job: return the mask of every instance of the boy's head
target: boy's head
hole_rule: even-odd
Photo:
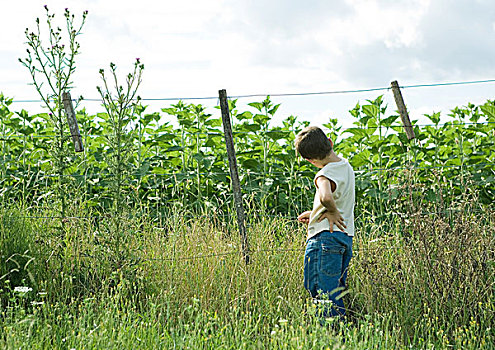
[[[331,141],[327,137],[323,131],[319,128],[314,126],[307,127],[300,132],[299,132],[295,139],[295,147],[298,153],[304,158],[310,160],[321,160],[327,157],[331,152],[333,148]]]

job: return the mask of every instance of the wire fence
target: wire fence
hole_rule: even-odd
[[[451,121],[449,122],[434,124],[413,124],[413,126],[424,127],[428,126],[441,128],[446,127],[457,127],[469,125],[491,125],[495,124],[495,121],[471,122],[463,122]],[[0,141],[5,141],[9,139],[52,139],[59,138],[61,135],[53,134],[11,134],[9,135],[0,135]],[[401,131],[405,126],[400,125],[387,125],[368,126],[365,128],[356,127],[346,128],[339,131],[341,135],[357,129],[366,130],[391,129],[394,131]],[[298,130],[259,130],[255,132],[260,135],[281,134],[297,133]],[[163,132],[151,133],[147,132],[139,135],[141,138],[166,136],[171,137],[177,136],[177,133]],[[221,132],[203,132],[188,132],[187,134],[191,136],[207,136],[222,137],[225,135]],[[85,138],[113,137],[113,134],[87,134],[83,132],[81,136]],[[233,131],[233,136],[240,135],[252,134],[252,131]]]
[[[378,87],[376,88],[366,88],[360,89],[338,90],[330,91],[310,92],[288,93],[260,93],[240,95],[234,95],[228,97],[234,99],[272,96],[276,97],[293,96],[327,95],[338,94],[349,94],[379,91],[386,91],[391,89],[391,87]],[[399,87],[402,89],[420,88],[431,87],[450,86],[471,85],[478,84],[495,83],[495,79],[487,79],[485,80],[478,80],[453,82],[437,83],[425,84],[405,85]],[[193,100],[218,100],[218,96],[204,96],[202,97],[174,97],[152,98],[140,98],[141,101],[170,101]],[[13,98],[12,103],[41,103],[45,101],[39,99],[24,99],[14,100]],[[99,98],[82,99],[89,102],[103,102],[103,99]],[[78,100],[74,99],[73,101],[77,102]]]
[[[200,254],[188,256],[161,257],[153,258],[134,257],[134,259],[140,262],[152,262],[163,261],[161,262],[187,261],[211,258],[222,258],[228,256],[245,254],[239,249],[229,251],[213,253]],[[80,219],[89,219],[93,221],[97,221],[103,219],[110,219],[109,215],[79,216],[31,216],[33,215],[25,216],[14,215],[18,219],[59,219],[63,220]],[[305,247],[299,248],[284,248],[262,249],[254,249],[247,252],[252,256],[263,253],[275,256],[274,254],[289,253],[301,254],[305,252]],[[402,213],[396,213],[392,212],[382,216],[390,217],[394,216],[414,218],[418,218],[426,216],[438,216],[444,214],[450,214],[462,211],[459,209],[449,209],[445,210],[432,212],[420,212],[413,215]],[[376,252],[393,251],[403,248],[401,245],[393,245],[393,246],[361,247],[352,249],[354,254]],[[179,215],[180,218],[191,219],[203,217],[206,218],[233,217],[233,214],[217,215],[186,215]],[[263,214],[262,217],[281,219],[291,221],[297,220],[296,216],[288,216]],[[96,257],[87,253],[77,254],[81,258],[97,259]],[[482,209],[473,209],[469,212],[473,214],[486,212]],[[379,218],[379,216],[367,217],[368,220],[372,220]],[[246,226],[250,227],[253,226],[249,224]]]
[[[64,220],[62,219],[73,220],[86,219],[95,220],[110,219],[112,216],[103,214],[102,215],[76,216],[64,216],[54,215],[50,216],[44,215],[17,215],[11,217],[23,219],[57,219]],[[231,218],[237,216],[234,214],[230,214],[191,214],[171,215],[173,217],[189,219],[200,218],[210,218],[214,219],[221,218]],[[436,216],[446,214],[451,214],[462,210],[450,208],[448,209],[434,211],[418,212],[414,213],[414,216]],[[255,213],[257,217],[282,219],[287,220],[296,220],[297,216],[279,214]],[[369,220],[386,217],[391,217],[395,216],[404,217],[412,214],[408,213],[389,212],[385,214],[371,216],[367,216],[368,221]],[[473,209],[469,212],[476,213],[480,213],[485,211],[481,209]],[[162,218],[165,214],[159,214],[157,215],[150,215],[151,218]],[[135,216],[123,216],[129,219],[135,218]]]
[[[150,176],[165,177],[180,175],[180,176],[207,175],[229,175],[229,172],[204,172],[200,173],[188,171],[184,172],[175,172],[171,173],[167,172],[142,172],[127,174],[134,177]],[[483,167],[494,166],[493,162],[469,164],[469,162],[463,162],[463,164],[450,164],[413,167],[412,169],[420,169],[424,170],[431,169],[451,168],[474,167]],[[476,122],[468,122],[453,121],[440,124],[414,124],[414,126],[423,127],[427,126],[442,127],[448,127],[452,128],[469,125],[493,125],[495,122],[490,121]],[[44,135],[38,134],[18,135],[0,135],[0,141],[6,141],[10,139],[45,139],[58,138],[60,135]],[[47,177],[103,177],[112,177],[116,174],[106,173],[87,173],[85,174],[43,174]],[[348,128],[340,131],[341,134],[358,129],[364,130],[377,129],[398,129],[399,131],[403,129],[403,125],[379,125],[377,126],[368,126],[364,128]],[[164,132],[162,133],[158,132],[156,133],[145,133],[138,135],[141,140],[150,137],[158,137],[163,136],[176,137],[177,133]],[[296,133],[299,130],[259,130],[255,132],[260,135]],[[411,169],[410,167],[393,167],[391,168],[379,168],[364,170],[360,170],[361,173],[371,173],[379,171],[393,171],[407,169]],[[464,82],[457,83],[422,85],[411,85],[407,87],[418,87],[448,85],[471,84],[483,82],[495,82],[495,80],[488,80],[484,81]],[[191,136],[209,136],[222,137],[225,135],[221,132],[186,132]],[[110,134],[87,134],[83,133],[81,138],[85,139],[89,138],[110,137],[114,135]],[[234,135],[252,134],[252,131],[233,131]],[[266,173],[249,172],[250,175],[266,175]],[[273,172],[269,173],[273,175],[279,175],[282,173]],[[307,172],[296,172],[296,174],[307,174]],[[451,162],[456,162],[452,159]]]
[[[385,168],[366,169],[357,171],[360,175],[373,174],[380,172],[391,172],[399,170],[429,170],[434,169],[471,168],[478,169],[486,167],[494,167],[495,162],[481,162],[471,164],[462,160],[461,164],[451,164],[416,166],[404,166]],[[343,90],[312,92],[251,94],[229,96],[230,99],[238,99],[269,96],[276,97],[308,96],[317,95],[348,94],[379,91],[388,91],[392,87],[378,87],[365,89]],[[197,172],[192,170],[177,172],[138,172],[126,174],[132,177],[164,177],[183,176],[187,177],[219,175],[230,176],[230,172]],[[464,122],[455,120],[450,122],[440,123],[412,124],[418,127],[428,127],[453,128],[471,126],[495,124],[493,121]],[[399,88],[406,89],[495,83],[495,79],[414,85],[404,85]],[[104,215],[80,216],[45,216],[28,215],[16,217],[25,219],[74,220],[86,219],[95,220],[101,220],[109,217]],[[118,174],[100,172],[98,173],[72,174],[50,174],[42,173],[41,176],[51,178],[63,177],[74,178],[109,177],[113,177]],[[0,136],[0,141],[7,141],[11,139],[45,139],[58,138],[58,135],[42,134],[11,134]],[[208,96],[204,97],[181,97],[147,98],[138,99],[142,101],[165,101],[218,100],[218,96]],[[183,260],[203,259],[213,257],[223,257],[241,253],[239,249],[233,251],[185,257],[179,257]],[[272,249],[254,250],[250,252],[254,254],[265,253],[280,253],[291,252],[302,253],[304,249]],[[383,125],[369,126],[359,129],[367,129],[371,130],[384,129],[395,131],[403,130],[403,125],[393,124],[391,125]],[[176,133],[164,132],[147,132],[138,136],[142,138],[148,138],[164,136],[176,136]],[[274,171],[266,172],[260,172],[248,171],[247,176],[269,176],[286,175],[286,173]],[[203,136],[224,137],[223,132],[207,132],[200,131],[187,133],[192,136]],[[275,133],[295,133],[297,130],[257,130],[258,135],[269,135]],[[210,217],[231,218],[234,214],[225,214],[221,215],[184,215],[185,218]],[[400,247],[386,247],[362,248],[355,250],[356,253],[374,250],[392,250]],[[113,134],[83,133],[81,137],[88,138],[111,137]],[[14,100],[10,103],[41,103],[44,101],[39,99]],[[142,261],[169,261],[178,260],[178,258],[149,258]],[[277,217],[289,220],[294,220],[298,217],[292,216],[269,215],[265,214],[264,217]],[[393,216],[401,216],[401,213],[389,213],[385,215],[375,216],[367,219],[374,219]],[[253,133],[250,131],[233,131],[234,136]],[[293,175],[310,175],[311,171],[295,171]],[[89,98],[82,101],[103,103],[102,99]],[[432,212],[428,213],[417,213],[421,216],[428,215],[438,215],[443,212]],[[355,128],[347,128],[340,131],[341,135],[357,128]],[[458,162],[458,160],[448,160],[452,162]],[[447,210],[442,213],[452,213]]]
[[[495,162],[486,162],[484,163],[469,163],[450,165],[426,166],[406,166],[386,168],[379,168],[368,170],[356,170],[355,172],[360,175],[373,174],[380,172],[394,172],[398,170],[407,170],[411,171],[418,170],[447,169],[461,169],[470,168],[481,169],[491,167],[495,167]],[[230,172],[226,171],[220,172],[196,172],[192,170],[188,172],[160,173],[147,172],[141,173],[128,173],[127,176],[138,178],[153,177],[175,177],[179,176],[187,179],[188,177],[194,180],[196,176],[203,176],[222,175],[230,177]],[[106,173],[71,174],[47,174],[39,173],[40,176],[46,178],[110,178],[118,176],[118,174]],[[287,175],[287,172],[275,171],[271,171],[266,173],[250,171],[246,173],[246,176],[268,176]],[[302,171],[297,171],[297,170],[292,173],[293,176],[302,175],[311,175],[315,173],[308,170]],[[44,178],[38,181],[43,182]]]
[[[183,256],[163,258],[137,258],[135,259],[141,262],[155,262],[159,261],[164,262],[187,261],[211,258],[220,258],[235,255],[240,255],[243,253],[239,250],[234,250],[232,251],[208,254],[203,254],[188,256]],[[271,254],[268,256],[276,256],[273,254],[288,253],[295,253],[301,255],[306,251],[305,247],[298,248],[282,249],[281,248],[275,249],[260,249],[250,250],[248,253],[252,256],[263,253],[264,254]],[[393,245],[395,246],[360,248],[353,248],[351,253],[355,254],[377,252],[393,251],[402,249],[405,247],[398,245]],[[95,258],[95,257],[87,254],[83,254],[79,257],[86,258]],[[495,251],[488,249],[488,252],[494,253]]]
[[[236,251],[231,251],[212,254],[202,254],[198,255],[181,257],[165,258],[139,258],[137,259],[142,262],[171,261],[169,262],[178,261],[183,261],[203,259],[212,258],[219,258],[227,256],[235,255],[239,255],[241,254],[240,250],[234,250]],[[249,254],[254,256],[258,254],[291,253],[301,254],[305,252],[305,247],[300,248],[286,249],[258,249],[249,251]],[[365,252],[384,251],[396,250],[402,248],[398,246],[394,246],[392,247],[381,247],[365,248],[353,249],[353,253],[357,254]],[[95,258],[89,255],[81,255],[81,257],[90,258]]]

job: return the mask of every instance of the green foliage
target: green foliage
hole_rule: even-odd
[[[74,204],[65,209],[74,216],[64,220],[65,230],[59,231],[54,220],[4,219],[5,263],[13,255],[19,265],[6,265],[2,301],[9,307],[1,340],[11,347],[57,338],[56,345],[68,340],[77,347],[100,343],[110,329],[117,330],[116,343],[128,341],[133,347],[136,333],[126,333],[129,327],[137,327],[140,339],[189,346],[237,344],[241,347],[257,347],[267,344],[314,347],[341,339],[342,334],[350,348],[383,347],[489,348],[495,339],[486,329],[494,322],[493,285],[493,217],[491,202],[494,195],[493,137],[494,133],[493,101],[453,109],[443,125],[437,112],[427,116],[432,124],[420,125],[413,120],[417,140],[406,140],[396,114],[388,115],[381,96],[349,111],[356,118],[352,128],[343,129],[334,118],[326,123],[338,153],[349,159],[356,171],[357,193],[355,255],[350,272],[347,299],[354,325],[343,325],[343,333],[330,333],[316,325],[307,304],[299,267],[305,232],[285,218],[272,218],[272,214],[293,215],[310,206],[315,169],[296,155],[293,146],[294,137],[307,123],[292,115],[276,126],[268,126],[276,110],[269,98],[252,106],[256,110],[238,111],[235,100],[229,102],[233,118],[236,150],[247,211],[252,265],[245,267],[239,253],[239,244],[230,215],[233,207],[220,117],[207,112],[206,106],[179,102],[157,113],[146,113],[147,106],[133,105],[124,128],[111,121],[108,113],[91,116],[84,109],[76,112],[86,152],[71,156],[67,182]],[[45,114],[30,116],[26,111],[10,112],[11,101],[1,96],[2,200],[5,209],[20,201],[27,204],[26,212],[50,218],[58,215],[51,196],[57,184],[50,162],[49,144],[54,134]],[[115,207],[115,157],[119,144],[124,150],[122,162],[121,205]],[[22,294],[12,289],[21,286],[32,286],[34,290]],[[93,299],[116,308],[109,314]],[[144,317],[155,325],[166,319],[157,329],[140,322]],[[123,143],[112,143],[120,131]],[[83,324],[103,324],[97,330]],[[45,304],[30,309],[30,302]]]
[[[32,289],[37,289],[37,282],[34,277],[32,271],[36,269],[32,266],[39,264],[36,260],[38,250],[34,238],[33,228],[29,220],[23,219],[20,211],[16,210],[0,210],[0,304],[5,307],[8,292],[18,286],[25,286]]]
[[[301,265],[305,231],[289,218],[311,207],[314,169],[296,154],[293,145],[296,134],[309,123],[291,115],[275,126],[273,120],[280,106],[269,98],[249,103],[246,111],[238,111],[237,100],[229,100],[236,152],[247,215],[252,264],[246,266],[241,257],[236,231],[222,123],[219,113],[209,114],[207,106],[180,101],[158,112],[148,113],[137,94],[144,66],[137,59],[123,86],[118,83],[115,64],[110,64],[110,79],[100,70],[104,87],[98,88],[106,112],[89,115],[84,108],[76,111],[85,151],[75,155],[70,148],[68,130],[63,117],[62,93],[70,90],[79,46],[77,42],[88,12],[84,12],[79,27],[70,11],[65,10],[66,39],[46,6],[47,37],[36,19],[36,31],[27,32],[27,58],[19,60],[28,70],[48,112],[30,116],[26,110],[11,112],[12,100],[0,93],[0,298],[3,308],[0,319],[0,347],[11,348],[201,348],[453,348],[491,348],[495,340],[491,326],[494,322],[494,219],[492,202],[495,195],[494,139],[495,135],[495,101],[453,108],[442,125],[440,112],[425,116],[432,122],[425,126],[413,121],[416,140],[407,140],[397,114],[388,114],[382,95],[348,111],[355,121],[352,127],[345,129],[332,117],[325,124],[337,152],[350,161],[356,172],[356,225],[355,252],[344,297],[349,307],[349,323],[330,322],[322,327],[315,306],[309,304],[301,283]]]
[[[66,193],[80,194],[84,207],[93,207],[100,212],[116,207],[116,201],[134,208],[153,208],[156,215],[162,215],[172,205],[190,209],[198,213],[230,214],[232,206],[229,174],[220,113],[209,114],[206,106],[179,102],[159,112],[147,113],[147,107],[134,100],[122,114],[116,109],[124,95],[106,103],[112,107],[106,112],[91,116],[83,109],[76,112],[85,148],[85,153],[76,154],[66,151],[63,179]],[[358,211],[380,215],[395,210],[396,202],[405,199],[400,190],[413,171],[414,184],[421,184],[424,192],[415,192],[418,202],[416,208],[442,202],[443,210],[468,184],[478,191],[480,203],[490,204],[495,195],[494,147],[495,117],[491,114],[495,104],[491,100],[480,106],[455,107],[441,125],[439,112],[427,116],[433,124],[421,125],[413,121],[417,140],[408,141],[396,114],[388,115],[382,97],[354,107],[349,113],[355,118],[354,126],[344,129],[336,119],[328,119],[329,136],[335,141],[336,152],[349,159],[356,172]],[[235,146],[246,207],[262,208],[271,212],[295,215],[311,206],[312,178],[316,170],[294,153],[293,142],[298,131],[309,123],[290,115],[279,125],[271,126],[271,121],[278,108],[268,97],[262,101],[249,104],[255,110],[238,111],[236,100],[229,101],[232,117]],[[0,102],[1,190],[0,194],[5,202],[23,200],[36,207],[51,202],[52,193],[57,193],[58,171],[53,169],[50,149],[57,135],[47,114],[29,115],[26,111],[12,112],[10,100],[3,97]],[[117,93],[124,94],[117,86]]]
[[[219,217],[191,217],[179,210],[159,220],[148,214],[133,217],[122,226],[132,239],[126,242],[133,255],[124,265],[114,268],[111,253],[101,241],[101,227],[111,222],[111,218],[95,220],[68,219],[68,234],[62,243],[58,239],[59,232],[49,220],[28,219],[21,222],[23,226],[36,228],[21,238],[27,242],[42,241],[43,251],[36,256],[41,263],[32,265],[30,271],[39,285],[38,289],[5,293],[6,305],[0,318],[0,348],[32,347],[37,348],[137,348],[176,347],[181,348],[323,348],[327,346],[344,349],[383,348],[387,349],[436,348],[490,349],[495,341],[492,329],[495,314],[494,291],[494,210],[479,212],[475,200],[468,203],[457,203],[451,215],[412,215],[408,217],[391,216],[387,222],[378,222],[373,218],[363,219],[365,226],[360,228],[355,239],[345,298],[349,316],[347,323],[329,322],[328,327],[320,324],[317,310],[302,285],[302,263],[304,251],[305,228],[285,218],[262,215],[251,220],[248,232],[252,250],[251,263],[246,267],[239,251],[239,239],[230,233],[235,229]],[[71,209],[75,217],[84,213]],[[27,285],[11,284],[10,289]]]

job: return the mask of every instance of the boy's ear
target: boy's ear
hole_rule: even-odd
[[[333,140],[332,142],[331,138],[328,138],[328,139],[330,142],[332,149],[334,147]]]

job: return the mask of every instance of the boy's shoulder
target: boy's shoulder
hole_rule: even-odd
[[[321,176],[324,176],[332,179],[336,178],[345,179],[350,176],[354,176],[354,171],[347,159],[341,157],[340,156],[341,160],[337,162],[331,162],[327,164],[322,168],[315,174],[315,179]]]
[[[347,159],[340,157],[340,160],[336,162],[330,162],[327,164],[322,168],[321,168],[319,172],[329,171],[336,170],[340,170],[344,168],[350,168],[352,171],[352,167]]]

